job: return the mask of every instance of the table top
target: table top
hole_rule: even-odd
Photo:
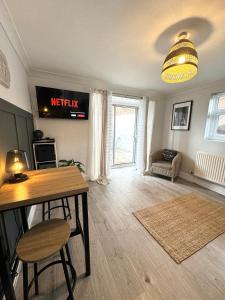
[[[18,208],[24,206],[35,205],[50,200],[58,199],[64,197],[71,196],[83,193],[88,191],[88,185],[77,167],[71,166],[69,167],[65,167],[48,169],[29,171],[24,172],[29,176],[29,179],[23,182],[14,184],[6,183],[3,184],[0,189],[0,211],[8,210]]]

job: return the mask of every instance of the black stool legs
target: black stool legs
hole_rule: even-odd
[[[76,222],[76,226],[78,229],[79,223],[79,202],[78,195],[76,195],[75,198],[75,210]]]
[[[65,205],[63,197],[61,201],[62,203],[63,213],[65,221],[67,218]]]
[[[47,265],[42,269],[38,272],[37,263],[34,263],[34,276],[33,280],[29,283],[28,268],[28,263],[24,262],[23,263],[23,290],[24,300],[28,300],[29,298],[29,291],[33,282],[34,282],[35,286],[35,295],[38,295],[39,293],[38,280],[38,276],[45,270],[49,267],[55,264],[61,263],[62,264],[65,277],[68,291],[69,295],[68,300],[74,300],[74,297],[73,292],[76,282],[76,271],[72,266],[72,262],[71,258],[68,244],[66,244],[65,247],[66,252],[67,260],[66,260],[63,248],[60,251],[61,262],[60,260],[51,263]],[[71,285],[68,269],[68,265],[69,266],[71,273],[72,277],[71,278],[73,282]]]
[[[69,298],[67,299],[74,300],[73,291],[71,286],[70,281],[68,270],[65,258],[64,251],[62,248],[60,251],[60,254],[62,262],[64,273],[66,279],[67,287],[69,294]]]
[[[34,277],[35,291],[35,295],[38,295],[39,294],[38,279],[38,270],[37,263],[34,263]]]
[[[68,199],[68,197],[64,198],[66,199],[66,205],[68,208],[68,216],[71,220],[72,219],[71,210],[70,212],[70,207]]]
[[[51,208],[50,201],[48,201],[48,211],[47,209],[48,216],[48,220],[50,220],[50,219],[51,213],[50,215],[51,211]]]
[[[42,221],[45,221],[45,216],[47,213],[48,217],[48,220],[52,219],[51,218],[51,210],[55,209],[56,208],[62,208],[63,210],[63,215],[65,220],[70,219],[72,219],[72,217],[69,202],[67,196],[64,200],[64,198],[61,199],[61,205],[57,205],[53,207],[51,207],[51,202],[49,201],[46,203],[43,203],[42,206]],[[47,203],[47,211],[46,209],[46,205]],[[66,211],[66,209],[68,211],[68,215]],[[65,202],[66,200],[66,204]]]
[[[68,244],[66,244],[65,247],[68,261],[72,266],[72,262],[71,258]]]
[[[28,300],[28,296],[29,292],[28,285],[29,284],[28,281],[28,265],[27,263],[23,263],[23,286],[24,300]]]

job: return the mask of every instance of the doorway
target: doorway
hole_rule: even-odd
[[[117,105],[113,105],[112,113],[113,115],[113,167],[120,167],[132,165],[135,165],[136,161],[136,152],[137,130],[137,112],[138,108],[137,107]]]

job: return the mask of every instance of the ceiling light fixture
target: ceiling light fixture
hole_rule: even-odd
[[[188,38],[188,32],[183,32],[178,35],[178,40],[171,48],[163,64],[161,75],[162,80],[168,83],[177,83],[184,82],[190,80],[197,74],[198,70],[198,56],[194,45]]]

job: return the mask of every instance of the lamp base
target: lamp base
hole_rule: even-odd
[[[18,174],[12,175],[8,180],[9,183],[17,183],[25,181],[29,178],[26,174],[20,173]]]

